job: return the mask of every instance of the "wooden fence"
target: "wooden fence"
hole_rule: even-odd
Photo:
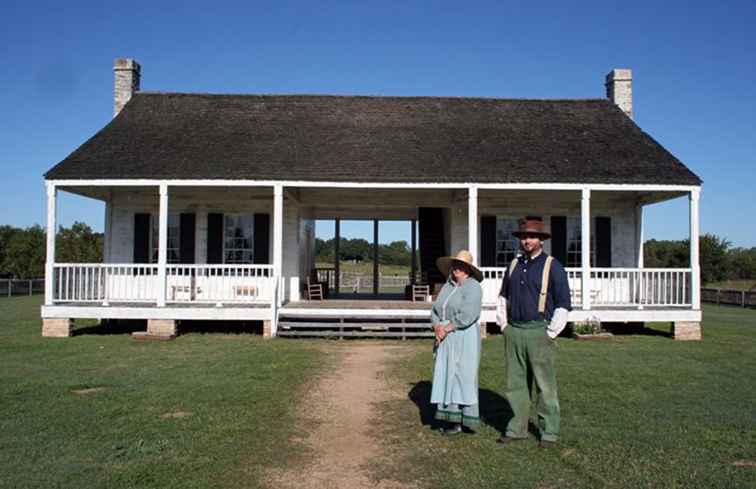
[[[23,295],[44,294],[45,283],[44,278],[38,278],[36,279],[0,279],[0,297],[7,297]]]
[[[701,288],[701,298],[702,302],[717,304],[734,305],[744,307],[756,307],[756,291],[747,291],[727,289]]]

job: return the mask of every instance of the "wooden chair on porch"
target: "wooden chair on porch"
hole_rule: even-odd
[[[317,270],[313,269],[306,279],[306,291],[308,300],[323,300],[327,297],[328,289],[328,283],[318,280]]]
[[[308,300],[323,300],[324,298],[323,287],[321,283],[314,283],[309,276],[306,279],[306,291]]]
[[[422,301],[426,301],[428,296],[430,296],[430,286],[426,272],[418,271],[415,273],[410,272],[410,283],[409,288],[410,294],[410,298],[413,302]]]

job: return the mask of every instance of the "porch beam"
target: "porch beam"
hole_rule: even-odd
[[[590,310],[591,306],[590,297],[590,273],[591,269],[590,258],[590,233],[591,227],[590,200],[591,190],[587,188],[583,188],[581,202],[581,272],[582,276],[581,285],[582,310]]]
[[[268,187],[278,185],[285,187],[316,188],[355,188],[400,189],[418,188],[433,189],[468,189],[472,186],[476,186],[480,189],[535,190],[578,190],[587,189],[599,191],[644,191],[677,192],[687,193],[700,190],[700,186],[684,185],[642,184],[590,184],[568,183],[480,183],[470,182],[448,183],[429,183],[425,182],[407,183],[388,183],[313,181],[228,180],[224,179],[164,180],[140,179],[104,179],[78,180],[60,179],[62,180],[47,180],[57,186],[72,186],[76,187],[87,186],[157,186],[170,183],[171,186],[237,187]]]
[[[478,239],[478,189],[475,185],[469,188],[468,195],[468,247],[470,252],[473,256],[473,264],[477,265],[481,261],[479,260]],[[456,253],[456,250],[451,250],[452,253]]]
[[[690,256],[691,278],[691,301],[693,310],[698,310],[701,308],[700,285],[700,247],[699,243],[700,229],[700,213],[699,208],[700,190],[695,190],[690,192],[689,199],[690,227]]]
[[[45,305],[52,305],[54,297],[54,273],[55,255],[56,219],[57,190],[56,185],[48,182],[46,186],[47,194],[47,223],[46,246],[45,283]]]
[[[168,209],[168,186],[162,183],[159,188],[159,230],[158,253],[158,294],[157,303],[158,307],[165,307],[166,303],[166,295],[167,289],[166,278],[167,256]]]

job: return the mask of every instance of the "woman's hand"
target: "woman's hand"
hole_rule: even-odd
[[[441,343],[445,337],[447,333],[446,328],[442,325],[438,324],[434,326],[434,331],[437,343]]]

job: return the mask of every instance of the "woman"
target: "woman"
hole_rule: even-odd
[[[448,278],[432,307],[431,320],[436,336],[435,357],[431,398],[431,403],[436,404],[436,419],[447,422],[447,426],[441,429],[443,434],[454,435],[463,431],[470,432],[479,422],[478,389],[478,376],[481,342],[479,323],[482,298],[481,282],[482,274],[473,264],[472,255],[466,250],[460,250],[455,257],[445,257],[437,259],[437,267]]]

